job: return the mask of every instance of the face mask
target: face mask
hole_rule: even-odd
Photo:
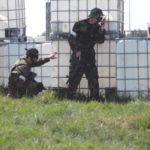
[[[102,19],[102,17],[100,17],[98,18],[97,19],[98,24]]]
[[[32,62],[35,63],[37,62],[38,58],[32,58]]]

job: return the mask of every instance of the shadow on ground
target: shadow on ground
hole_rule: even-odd
[[[87,102],[94,101],[103,102],[101,103],[106,102],[122,103],[127,103],[131,101],[133,101],[133,99],[124,97],[125,98],[121,97],[118,97],[116,91],[115,92],[111,92],[104,95],[106,96],[102,96],[102,95],[98,98],[100,99],[94,100],[96,99],[91,99],[91,98],[81,93],[77,93],[76,95],[72,97],[68,96],[68,89],[64,88],[50,88],[52,89],[49,89],[53,91],[55,96],[60,99],[66,99],[74,101]]]
[[[64,99],[70,100],[73,101],[85,102],[86,103],[92,101],[97,101],[102,103],[105,102],[123,103],[127,103],[136,100],[129,97],[118,97],[116,90],[114,90],[114,89],[110,91],[111,90],[107,90],[104,96],[100,96],[100,98],[96,100],[95,99],[91,99],[91,98],[81,93],[78,93],[73,97],[68,96],[68,89],[66,88],[49,88],[47,89],[54,92],[54,96],[61,100]],[[7,96],[8,92],[8,88],[6,87],[0,86],[0,95],[5,96]],[[144,99],[146,100],[150,100],[149,98]],[[143,97],[142,99],[144,100]]]

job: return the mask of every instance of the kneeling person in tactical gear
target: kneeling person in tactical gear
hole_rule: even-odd
[[[49,57],[43,58],[38,58],[39,53],[37,49],[35,48],[29,48],[31,49],[26,49],[26,56],[21,58],[18,60],[17,60],[15,64],[12,68],[9,76],[8,89],[8,95],[15,98],[20,98],[25,95],[28,96],[32,97],[32,96],[36,95],[44,89],[44,87],[42,83],[41,82],[37,82],[34,78],[36,77],[36,73],[32,72],[31,73],[31,68],[34,67],[40,66],[50,61],[50,59],[55,59],[56,57],[56,53],[53,53],[48,56]]]

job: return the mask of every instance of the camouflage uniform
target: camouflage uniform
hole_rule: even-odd
[[[84,73],[88,81],[88,83],[90,90],[90,97],[94,99],[99,99],[99,92],[98,73],[97,68],[95,62],[95,52],[94,47],[95,43],[103,43],[105,39],[104,37],[105,33],[105,30],[102,30],[100,25],[98,23],[92,24],[91,25],[88,21],[88,19],[86,19],[75,23],[73,30],[76,34],[76,36],[71,36],[69,39],[69,43],[73,53],[72,54],[70,61],[70,67],[68,83],[69,92],[69,96],[70,98],[73,97],[76,91],[77,87],[80,82],[80,81]],[[78,51],[81,51],[81,58],[77,58],[76,56],[76,52]]]
[[[23,96],[24,95],[28,96],[32,96],[38,94],[44,88],[42,83],[38,82],[35,81],[34,78],[36,75],[34,72],[31,72],[31,68],[34,67],[42,65],[50,60],[47,58],[42,58],[38,59],[35,63],[30,64],[26,61],[26,57],[25,57],[18,59],[14,66],[11,70],[11,72],[9,78],[8,86],[9,96],[16,98],[19,98]]]

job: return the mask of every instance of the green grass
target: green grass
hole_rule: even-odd
[[[0,96],[0,150],[150,150],[150,102],[141,100],[132,101],[126,104],[120,103],[113,103],[109,102],[101,103],[94,101],[86,103],[77,101],[73,101],[65,99],[61,100],[54,97],[52,92],[48,92],[31,99],[25,97],[21,99],[12,99],[4,96]]]

